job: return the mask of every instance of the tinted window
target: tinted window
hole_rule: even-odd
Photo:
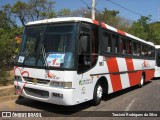
[[[112,52],[112,47],[111,34],[108,33],[104,31],[103,34],[103,41],[104,45],[103,46],[105,51],[103,52],[108,52],[108,53]]]

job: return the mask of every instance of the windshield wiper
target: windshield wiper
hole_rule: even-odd
[[[41,44],[41,48],[42,56],[44,63],[46,69],[50,68],[49,67],[47,62],[46,51],[44,43],[45,45],[45,41],[43,40],[45,40],[43,36],[42,38],[42,42],[39,44]]]
[[[34,50],[35,51],[34,54],[35,56],[37,53],[37,49],[39,45],[37,44],[39,44],[39,40],[41,36],[41,34],[39,34],[37,39],[36,42]]]
[[[46,53],[45,48],[43,43],[41,50],[44,63],[46,68],[50,68],[48,66],[46,55]]]

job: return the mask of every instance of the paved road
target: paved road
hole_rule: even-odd
[[[83,119],[84,117],[82,116],[88,116],[87,119],[106,119],[106,118],[102,117],[98,117],[94,118],[92,116],[100,115],[104,113],[107,114],[103,111],[152,111],[160,111],[160,80],[158,79],[156,80],[152,80],[152,82],[148,82],[143,88],[133,87],[113,94],[107,95],[104,96],[103,100],[99,106],[93,106],[88,102],[78,105],[70,107],[59,106],[51,104],[36,101],[27,99],[23,99],[17,100],[7,101],[0,104],[0,111],[45,111],[46,114],[54,116],[64,116],[60,118],[58,117],[54,117],[54,119],[58,119],[58,120],[62,118],[69,119],[67,120],[77,119],[77,117],[80,116],[78,119]],[[131,119],[131,120],[136,118],[132,117],[126,118],[120,117],[107,117],[107,119],[108,120],[116,119],[118,120],[122,120],[126,119],[127,120]],[[151,117],[142,117],[139,119],[149,120],[151,119],[156,120],[160,119],[160,118],[156,117],[155,118]],[[92,111],[102,111],[104,112],[90,112]],[[47,117],[44,119],[52,119],[48,117]],[[38,119],[43,120],[43,117]],[[76,118],[74,117],[72,116],[76,116]],[[24,118],[22,119],[26,119],[28,118]],[[66,116],[68,117],[63,117]]]

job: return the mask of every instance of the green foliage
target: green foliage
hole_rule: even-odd
[[[106,8],[104,8],[104,10],[96,12],[95,18],[97,18],[95,19],[101,22],[103,22],[114,27],[124,30],[128,29],[129,25],[130,27],[131,21],[127,20],[124,19],[124,18],[117,16],[119,15],[119,11],[113,10],[109,10]],[[81,8],[73,11],[71,11],[70,16],[81,17],[91,18],[91,10],[85,8]]]
[[[153,42],[155,44],[160,44],[160,23],[149,23],[151,19],[151,16],[150,15],[146,17],[144,16],[143,16],[138,20],[132,24],[130,28],[129,27],[128,32],[138,37],[147,41]]]
[[[4,66],[5,65],[10,66],[8,65],[13,65],[13,63],[16,52],[15,52],[18,47],[20,47],[16,44],[15,37],[15,36],[23,34],[22,33],[22,28],[12,28],[8,30],[3,30],[5,29],[0,28],[0,50],[1,48],[0,53],[0,62],[1,60],[0,66]]]
[[[160,45],[160,22],[155,22],[157,23],[151,23],[150,26],[150,31],[149,34],[150,32],[149,36],[150,40],[151,40],[156,44]]]
[[[145,32],[145,28],[141,25],[142,24],[138,22],[134,22],[130,28],[129,31],[130,34],[134,34],[133,35],[143,39],[147,39],[148,37],[148,32]]]
[[[25,25],[26,21],[27,22],[25,18],[26,18],[27,12],[27,4],[23,2],[18,1],[18,2],[14,4],[11,8],[11,12],[17,16],[20,20],[22,23],[22,25]]]
[[[1,75],[0,80],[0,86],[5,86],[9,83],[8,82],[7,78],[9,74],[6,72],[5,68],[1,68],[0,71],[0,77]]]
[[[28,22],[33,21],[44,19],[52,18],[56,16],[56,14],[53,8],[55,8],[52,6],[56,3],[54,2],[53,2],[46,0],[29,0],[28,3],[21,1],[17,1],[14,5],[9,8],[12,10],[8,11],[8,12],[20,20],[23,26]]]
[[[96,19],[100,21],[108,24],[114,27],[117,27],[117,24],[119,20],[119,17],[117,16],[119,13],[119,11],[111,10],[111,11],[106,9],[106,8],[100,13],[96,14]]]
[[[6,27],[17,27],[16,20],[16,15],[15,17],[12,13],[12,6],[8,4],[5,5],[1,7],[3,8],[2,11],[3,17],[1,18],[2,20],[5,24],[5,25],[9,25]],[[2,24],[2,23],[1,22],[1,24]]]
[[[16,45],[15,36],[23,34],[22,33],[22,28],[20,27],[17,28],[13,27],[9,29],[6,29],[0,28],[0,50],[1,48],[0,53],[0,62],[1,60],[0,65],[0,85],[6,85],[10,82],[12,81],[8,80],[9,75],[8,74],[6,71],[7,69],[11,67],[13,68],[13,65],[14,59],[17,53],[16,52],[18,51],[16,51],[19,47],[19,46],[17,43]]]
[[[70,16],[71,12],[70,9],[68,9],[64,8],[66,9],[62,9],[58,12],[57,16],[62,17],[66,17]]]

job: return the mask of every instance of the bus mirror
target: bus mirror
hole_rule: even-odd
[[[78,50],[79,55],[83,53],[86,53],[87,51],[88,41],[88,37],[86,36],[82,36],[80,37],[79,46],[79,52]]]

